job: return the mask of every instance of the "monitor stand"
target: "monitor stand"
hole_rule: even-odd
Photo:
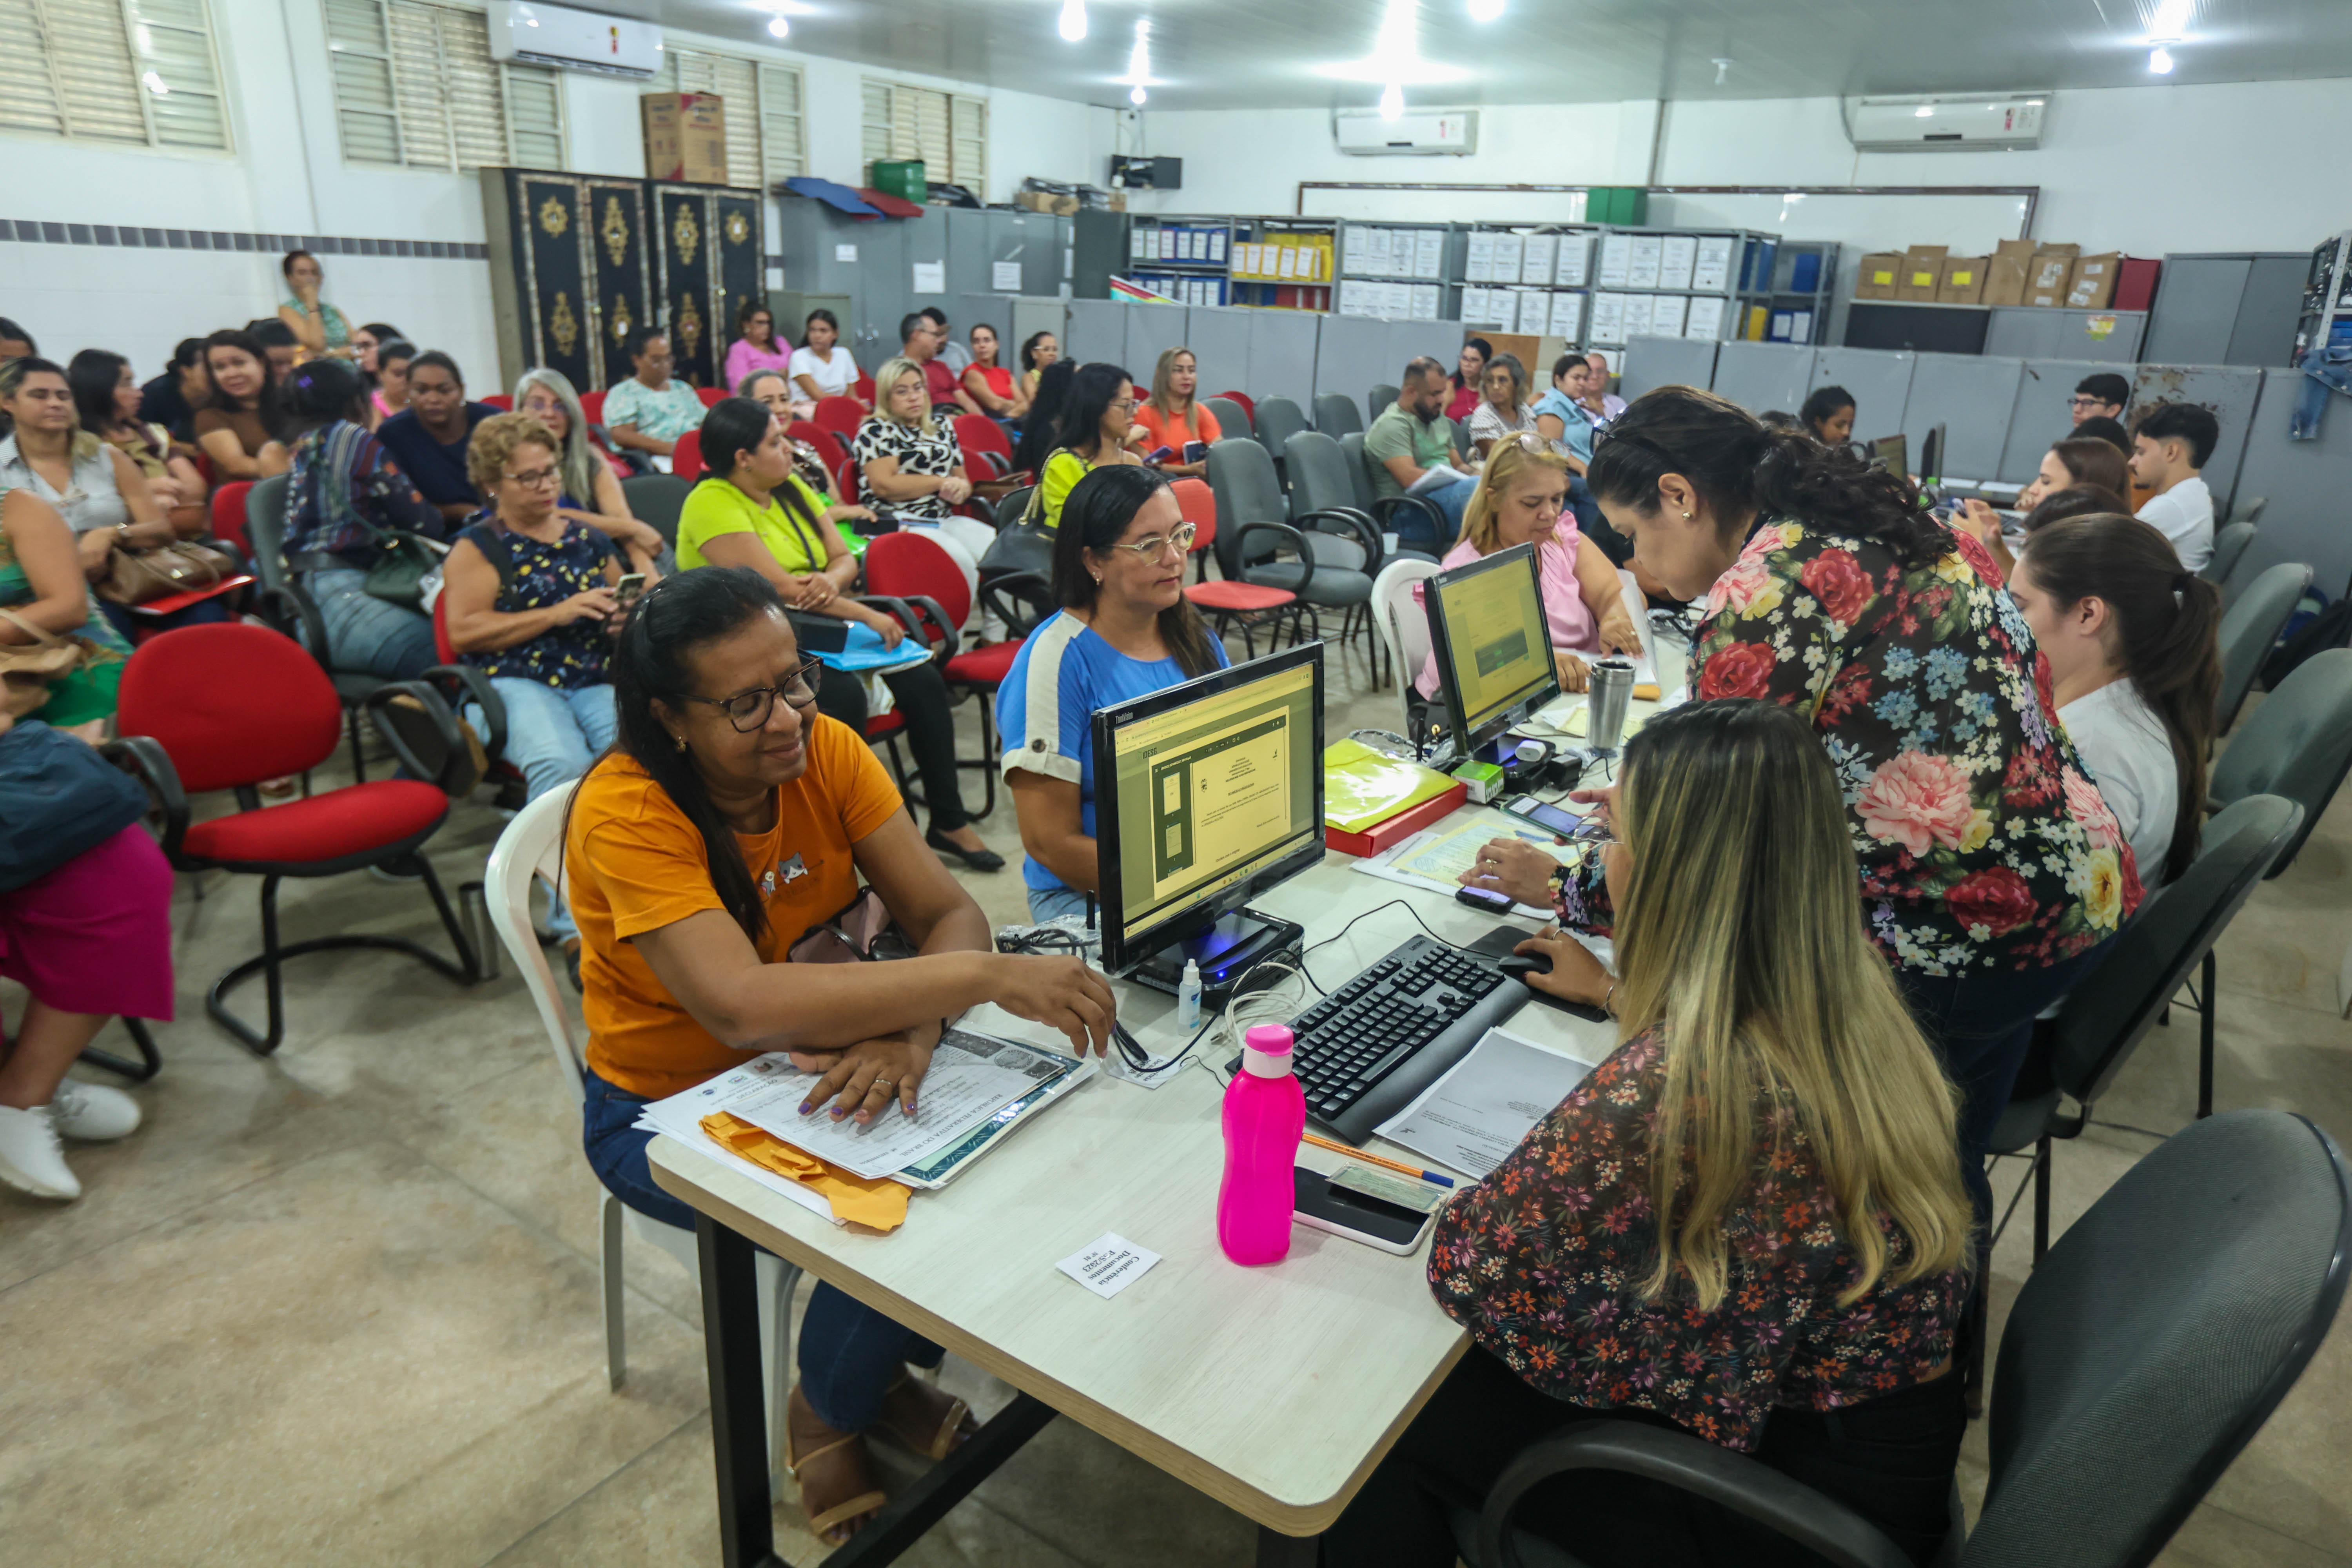
[[[1195,962],[1201,968],[1203,1012],[1222,1008],[1236,984],[1253,966],[1269,958],[1282,957],[1297,963],[1304,932],[1301,925],[1245,909],[1230,912],[1196,935],[1160,950],[1131,968],[1127,977],[1172,995],[1179,992],[1186,962]]]

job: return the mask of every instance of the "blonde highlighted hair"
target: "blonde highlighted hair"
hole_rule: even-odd
[[[921,362],[901,355],[886,361],[875,376],[876,399],[873,417],[885,419],[906,427],[918,429],[928,437],[939,434],[939,426],[932,413],[928,379]],[[891,408],[890,393],[903,376],[912,374],[924,387],[924,412],[919,421],[909,421],[899,417]]]
[[[1629,745],[1613,821],[1632,863],[1617,905],[1618,1007],[1623,1038],[1654,1029],[1663,1043],[1664,1085],[1654,1110],[1652,1193],[1660,1251],[1642,1290],[1654,1300],[1685,1279],[1702,1310],[1714,1310],[1727,1295],[1732,1261],[1724,1216],[1797,1136],[1807,1143],[1829,1215],[1862,1265],[1839,1303],[1847,1306],[1884,1280],[1898,1284],[1959,1268],[1969,1259],[1973,1216],[1956,1130],[1961,1099],[1912,1018],[1864,925],[1847,814],[1822,746],[1802,718],[1775,703],[1734,700],[1691,703],[1651,721]],[[1756,1148],[1758,1128],[1769,1128],[1771,1148]]]
[[[1536,437],[1523,434],[1507,436],[1497,440],[1488,457],[1474,494],[1465,507],[1462,539],[1471,542],[1483,557],[1499,548],[1499,521],[1503,502],[1512,487],[1532,473],[1547,471],[1559,477],[1564,497],[1570,472],[1566,461]]]
[[[1181,411],[1174,405],[1174,395],[1171,388],[1171,378],[1174,359],[1180,355],[1194,357],[1197,370],[1197,357],[1189,347],[1179,345],[1162,351],[1156,361],[1149,402],[1166,418],[1178,418]],[[1187,401],[1181,416],[1187,425],[1195,424],[1199,403],[1196,382],[1196,393]]]

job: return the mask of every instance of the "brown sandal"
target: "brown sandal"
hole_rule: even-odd
[[[919,1458],[933,1461],[941,1460],[979,1430],[965,1400],[949,1395],[943,1407],[934,1396],[943,1392],[916,1380],[909,1372],[903,1370],[886,1394],[874,1430]]]
[[[826,1542],[837,1545],[848,1540],[854,1531],[845,1528],[880,1510],[888,1501],[884,1491],[871,1488],[859,1434],[842,1434],[825,1425],[795,1384],[788,1396],[785,1438],[785,1466],[801,1489],[801,1500],[810,1531]],[[864,1488],[845,1500],[820,1508],[821,1497],[812,1496],[813,1489],[823,1490],[828,1479],[838,1483],[837,1489]],[[803,1479],[803,1469],[845,1448],[852,1451],[846,1458],[827,1468],[833,1474]],[[801,1453],[803,1426],[817,1429],[831,1440]]]

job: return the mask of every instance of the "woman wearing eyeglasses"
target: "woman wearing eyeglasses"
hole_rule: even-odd
[[[1092,714],[1100,707],[1132,699],[1229,666],[1230,660],[1182,594],[1185,562],[1196,531],[1184,521],[1168,479],[1149,468],[1121,465],[1097,468],[1077,480],[1063,504],[1051,573],[1052,592],[1060,609],[1028,637],[998,689],[996,716],[1003,737],[1003,773],[1016,808],[1025,856],[1024,870],[1032,916],[1040,922],[1085,911],[1087,895],[1097,890]]]
[[[631,613],[612,654],[617,743],[580,784],[565,826],[565,868],[583,942],[583,1014],[590,1034],[583,1075],[585,1152],[605,1186],[629,1206],[662,1223],[690,1228],[694,1214],[652,1181],[640,1109],[772,1050],[819,1074],[803,1113],[860,1121],[912,1113],[943,1022],[984,1001],[1059,1030],[1078,1052],[1105,1049],[1115,1009],[1108,985],[1075,958],[995,954],[988,919],[922,842],[882,766],[857,733],[815,712],[814,661],[803,659],[773,588],[749,569],[712,567],[682,573],[650,590]],[[810,1528],[831,1543],[845,1540],[886,1502],[866,1447],[868,1435],[886,1438],[923,1458],[943,1458],[973,1430],[963,1405],[908,1372],[939,1364],[940,1349],[823,1283],[811,1297],[798,1337],[799,1381],[789,1396],[784,1460],[798,1480]],[[859,898],[862,886],[877,895],[918,955],[884,963],[788,963],[787,951]]]
[[[1049,529],[1056,528],[1068,496],[1084,477],[1098,467],[1140,465],[1143,458],[1129,446],[1138,405],[1132,381],[1121,367],[1090,363],[1078,368],[1072,380],[1055,434],[1055,450],[1046,458],[1025,520]]]

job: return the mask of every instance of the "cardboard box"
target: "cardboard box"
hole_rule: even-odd
[[[2107,309],[2113,300],[2120,253],[2098,253],[2076,258],[2071,268],[2064,302],[2067,309],[2097,310]]]
[[[2054,308],[2063,306],[2071,279],[2074,264],[2079,253],[2079,246],[2070,244],[2060,246],[2044,245],[2037,249],[2029,271],[2024,304],[2033,307]]]
[[[645,94],[641,99],[646,170],[648,178],[701,184],[725,184],[728,178],[726,134],[721,97],[708,93]]]
[[[1023,191],[1016,195],[1016,204],[1026,210],[1054,216],[1069,216],[1080,210],[1080,199],[1074,195],[1055,195],[1039,192]]]
[[[1984,257],[1955,257],[1947,258],[1940,277],[1937,298],[1938,303],[1976,304],[1980,302],[1984,289],[1988,266],[1991,258]]]
[[[2037,242],[2028,239],[2000,241],[1987,267],[1981,304],[2011,306],[2022,304]]]
[[[1853,297],[1864,300],[1894,300],[1904,258],[1901,253],[1874,253],[1865,255],[1860,259]]]
[[[1915,246],[1906,247],[1897,280],[1896,299],[1917,302],[1932,302],[1936,300],[1948,251],[1945,246]]]

